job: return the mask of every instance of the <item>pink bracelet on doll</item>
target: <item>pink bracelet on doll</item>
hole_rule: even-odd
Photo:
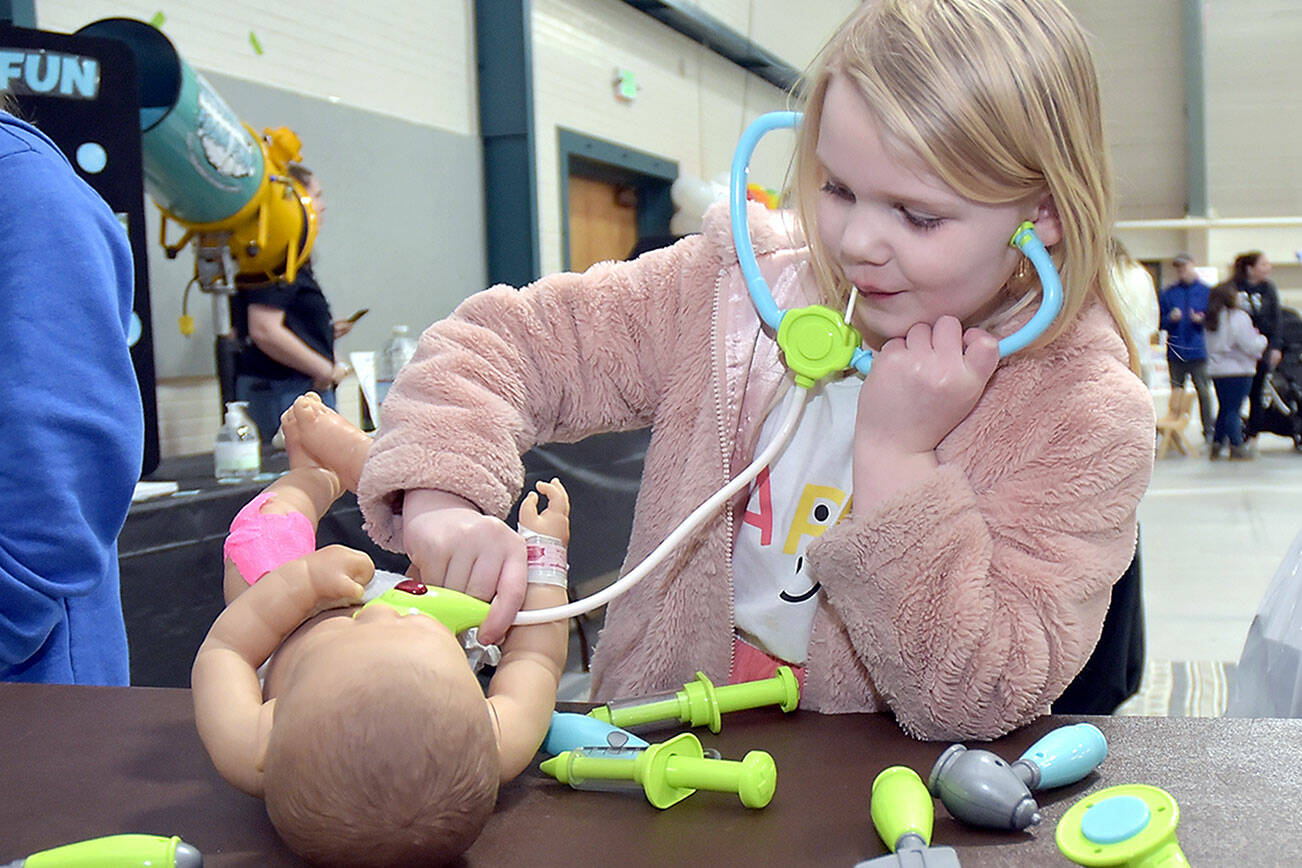
[[[283,564],[312,552],[316,547],[315,534],[312,524],[306,516],[299,512],[265,514],[260,511],[262,506],[276,496],[274,492],[262,492],[239,511],[233,521],[223,549],[224,556],[233,562],[244,580],[252,585],[268,572]]]

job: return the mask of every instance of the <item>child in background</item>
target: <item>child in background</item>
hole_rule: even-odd
[[[1209,458],[1217,461],[1228,445],[1229,457],[1233,459],[1251,459],[1253,454],[1245,442],[1241,412],[1244,401],[1248,396],[1261,358],[1268,345],[1268,338],[1256,329],[1249,314],[1239,307],[1240,295],[1235,283],[1221,283],[1211,290],[1204,325],[1207,356],[1207,371],[1216,393],[1218,406]]]
[[[300,397],[282,418],[293,469],[272,484],[234,522],[228,552],[225,608],[198,651],[192,674],[196,719],[202,740],[221,776],[241,790],[265,799],[271,821],[292,849],[309,858],[330,865],[444,864],[473,843],[492,810],[499,783],[513,779],[530,763],[547,730],[567,649],[567,623],[557,622],[514,629],[508,635],[486,698],[456,636],[433,616],[405,613],[381,602],[363,606],[363,587],[371,583],[374,569],[366,554],[336,545],[312,552],[316,523],[342,491],[340,479],[356,480],[369,438],[323,405],[315,395]],[[568,501],[564,488],[555,481],[538,485],[549,501],[541,514],[535,492],[521,505],[521,526],[568,542]],[[529,585],[526,608],[565,604],[566,588],[562,576],[558,583]],[[262,572],[278,554],[287,555],[298,546],[309,552]],[[267,663],[262,685],[257,669]]]
[[[804,241],[755,205],[748,214],[761,269],[783,309],[820,301],[851,316],[876,358],[866,379],[850,373],[817,386],[793,439],[762,475],[635,587],[610,604],[592,666],[595,699],[672,689],[700,669],[714,679],[751,679],[785,661],[803,669],[802,707],[827,712],[892,711],[905,731],[924,739],[994,738],[1043,714],[1085,663],[1097,641],[1113,584],[1131,561],[1136,542],[1136,509],[1152,470],[1154,416],[1109,278],[1112,189],[1093,62],[1079,25],[1057,0],[868,0],[834,33],[805,84],[805,113],[797,144],[795,186]],[[494,604],[480,636],[490,642],[510,624],[525,589],[525,546],[502,521],[523,481],[520,454],[535,444],[652,426],[626,568],[637,563],[774,438],[788,395],[779,352],[748,298],[723,208],[713,210],[699,235],[638,259],[478,293],[426,332],[386,401],[386,426],[367,457],[359,493],[369,532],[381,545],[406,551],[422,572]],[[1029,219],[1063,275],[1064,306],[1053,326],[1029,348],[1000,360],[995,342],[1027,321],[1042,297],[1037,274],[1008,241]]]

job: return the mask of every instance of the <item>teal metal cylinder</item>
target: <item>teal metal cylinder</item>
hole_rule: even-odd
[[[187,224],[213,224],[234,216],[252,200],[262,184],[265,168],[261,145],[202,75],[193,70],[163,33],[146,22],[125,18],[107,18],[84,26],[77,34],[118,40],[130,46],[137,63],[141,100],[142,155],[146,187],[151,197],[173,218]]]

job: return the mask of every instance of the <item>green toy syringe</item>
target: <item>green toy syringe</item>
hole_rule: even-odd
[[[539,765],[543,772],[576,789],[603,790],[642,789],[651,804],[661,809],[670,807],[698,790],[737,793],[745,807],[762,808],[769,803],[775,791],[777,772],[772,756],[762,751],[751,751],[740,761],[705,758],[700,741],[692,733],[683,733],[667,741],[642,748],[581,748],[561,753]]]
[[[78,842],[51,848],[7,864],[5,868],[112,868],[200,868],[204,859],[199,851],[176,836],[168,837],[140,834],[118,834]]]
[[[687,683],[680,690],[633,698],[613,700],[588,712],[590,716],[624,729],[642,726],[683,723],[692,726],[707,725],[711,732],[718,733],[721,728],[721,717],[724,713],[769,705],[779,705],[783,712],[790,712],[799,705],[800,686],[790,667],[780,666],[772,678],[716,687],[704,673],[698,672],[695,680]]]

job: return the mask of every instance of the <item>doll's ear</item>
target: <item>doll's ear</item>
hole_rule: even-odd
[[[262,782],[265,765],[274,719],[276,699],[274,698],[262,704],[259,712],[255,745],[254,769],[260,785]]]
[[[1035,214],[1033,221],[1036,233],[1045,247],[1051,247],[1061,241],[1063,234],[1061,221],[1054,197],[1051,192],[1045,191],[1037,202]]]

